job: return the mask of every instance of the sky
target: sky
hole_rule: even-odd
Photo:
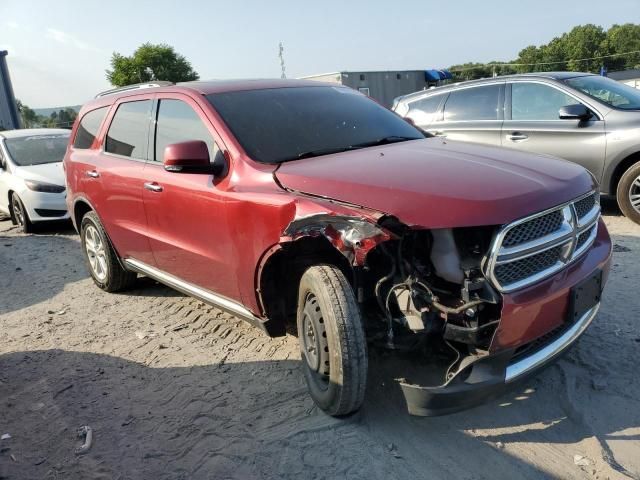
[[[607,28],[616,23],[640,23],[640,0],[541,0],[516,2],[503,0],[392,0],[325,0],[317,2],[279,0],[247,1],[96,0],[0,0],[0,50],[9,50],[7,60],[16,97],[34,109],[82,104],[97,93],[110,87],[104,75],[113,52],[129,55],[143,42],[167,43],[186,56],[202,79],[255,78],[280,77],[278,43],[283,42],[287,77],[294,77],[345,70],[393,70],[443,68],[468,61],[513,60],[526,45],[545,43],[576,25],[594,23]]]

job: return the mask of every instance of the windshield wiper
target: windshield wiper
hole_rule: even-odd
[[[389,136],[367,142],[341,147],[328,148],[302,152],[295,157],[284,160],[280,162],[309,158],[337,153],[354,150],[375,146],[383,145],[400,142],[420,139],[415,137],[395,136]]]

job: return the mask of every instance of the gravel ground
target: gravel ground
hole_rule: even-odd
[[[67,226],[50,226],[33,235],[22,235],[7,221],[0,221],[0,436],[0,479],[140,479],[367,478],[491,479],[502,478],[640,478],[640,383],[637,369],[640,352],[640,264],[640,229],[608,205],[605,218],[615,242],[613,269],[599,317],[571,353],[520,389],[489,404],[457,414],[434,418],[408,417],[398,386],[383,374],[384,354],[372,352],[369,385],[363,410],[346,420],[331,419],[312,405],[299,368],[300,357],[295,337],[271,339],[235,318],[146,279],[140,279],[136,289],[122,294],[106,294],[95,287],[85,271],[76,234]],[[82,456],[74,452],[83,443],[76,430],[85,424],[92,428],[92,448]]]

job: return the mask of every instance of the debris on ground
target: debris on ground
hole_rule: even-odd
[[[11,438],[11,435],[8,433],[3,434],[0,438],[0,440],[6,440]]]
[[[91,447],[92,443],[92,431],[91,427],[87,426],[83,426],[78,429],[77,433],[79,438],[84,438],[84,443],[79,447],[75,450],[76,455],[81,455],[87,453]]]
[[[574,454],[574,464],[578,466],[587,466],[591,465],[592,461],[588,458],[582,455],[580,455],[576,454],[575,456]]]

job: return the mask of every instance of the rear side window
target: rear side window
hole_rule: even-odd
[[[463,89],[451,92],[446,102],[444,109],[444,117],[445,121],[463,121],[486,120],[498,120],[498,109],[500,85],[490,85]]]
[[[434,115],[437,111],[444,95],[432,95],[413,102],[408,104],[409,109],[407,115],[419,125],[431,123],[434,119]]]
[[[217,147],[214,140],[201,119],[193,109],[186,103],[180,100],[170,99],[162,99],[159,104],[157,117],[155,141],[155,160],[159,162],[163,161],[165,147],[171,144],[189,141],[198,140],[204,141],[208,146],[210,159],[213,160],[217,151]]]
[[[80,121],[73,144],[74,148],[82,149],[86,149],[90,148],[97,135],[99,128],[103,121],[109,107],[101,107],[85,114]]]
[[[105,151],[110,153],[138,159],[145,159],[148,136],[148,132],[151,104],[151,100],[138,101],[128,102],[120,104],[114,116],[108,131],[106,139]]]

